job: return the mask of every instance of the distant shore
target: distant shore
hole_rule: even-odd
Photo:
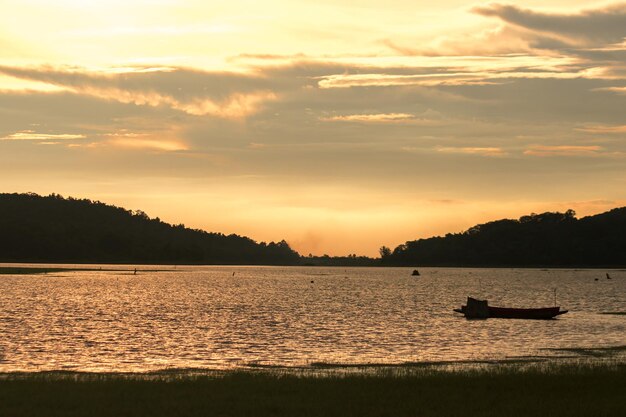
[[[127,272],[132,273],[139,270],[132,268],[114,268],[115,265],[110,265],[111,268],[91,268],[85,267],[86,268],[77,267],[42,267],[32,266],[0,266],[0,275],[30,275],[54,273],[69,272],[77,272],[81,271],[90,272],[100,271],[111,272]],[[140,272],[156,272],[167,271],[164,269],[148,269],[142,268]]]
[[[99,264],[83,263],[36,263],[8,262],[4,265],[0,261],[0,275],[29,275],[68,272],[94,272],[98,271],[109,272],[128,272],[133,273],[136,269],[137,273],[177,271],[177,267],[255,267],[280,267],[280,265],[241,265],[223,264],[219,265],[207,264],[124,264],[103,263]],[[591,270],[614,271],[626,271],[626,269],[619,267],[600,267],[594,266],[590,267],[578,266],[547,267],[543,266],[461,266],[424,266],[424,268],[455,268],[478,269],[543,269],[566,270]],[[359,266],[351,265],[284,265],[289,267],[332,268],[394,268],[410,270],[415,268],[406,266],[380,265]]]
[[[626,364],[609,362],[595,365],[584,364],[552,365],[524,367],[509,365],[470,370],[443,371],[430,368],[411,372],[384,369],[363,374],[292,374],[269,370],[224,372],[206,375],[172,373],[154,374],[79,374],[63,372],[49,373],[3,374],[0,379],[0,415],[28,417],[33,416],[191,416],[211,415],[228,416],[434,416],[440,417],[465,415],[502,417],[531,416],[622,416],[626,405],[623,389],[626,384]]]

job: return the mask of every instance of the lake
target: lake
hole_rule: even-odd
[[[409,362],[498,360],[536,356],[558,357],[570,354],[566,349],[626,346],[626,315],[601,314],[626,311],[626,271],[610,270],[611,280],[604,278],[607,270],[420,268],[421,276],[412,278],[410,268],[351,268],[230,266],[166,267],[141,266],[133,276],[134,266],[102,266],[103,270],[63,272],[34,275],[0,275],[0,372],[56,370],[96,371],[152,371],[167,368],[229,369],[256,366],[309,366],[313,364],[398,364]],[[571,311],[555,320],[543,321],[490,319],[486,320],[467,320],[451,310],[465,302],[467,295],[488,299],[491,305],[522,307],[553,306],[556,287],[559,306]],[[124,267],[128,271],[104,271]],[[164,269],[154,273],[145,269]]]

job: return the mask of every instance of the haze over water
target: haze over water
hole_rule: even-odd
[[[150,371],[168,368],[228,369],[253,365],[306,366],[313,363],[354,364],[503,359],[536,355],[560,356],[566,353],[553,349],[626,346],[626,316],[599,314],[626,311],[626,271],[611,271],[612,280],[606,280],[602,270],[481,269],[421,268],[422,277],[412,277],[406,268],[228,267],[182,267],[162,272],[140,272],[84,271],[31,275],[5,275],[0,277],[0,371],[74,370],[81,371]],[[491,305],[522,307],[553,306],[554,288],[558,289],[558,304],[571,312],[551,321],[503,320],[468,321],[452,311],[470,295],[489,299]]]

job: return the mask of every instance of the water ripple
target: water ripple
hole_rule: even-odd
[[[70,369],[84,371],[135,372],[172,368],[225,369],[250,366],[308,366],[312,363],[367,364],[396,364],[444,361],[499,360],[537,355],[560,356],[569,349],[626,345],[626,315],[601,313],[626,311],[626,271],[612,271],[613,281],[593,281],[605,271],[583,270],[561,270],[420,268],[421,278],[411,277],[409,268],[180,267],[174,272],[145,272],[135,276],[107,271],[80,271],[45,275],[2,275],[0,281],[0,372]],[[524,306],[553,305],[553,288],[558,288],[559,304],[571,312],[554,321],[485,320],[468,321],[451,312],[469,295],[489,299],[492,305]]]

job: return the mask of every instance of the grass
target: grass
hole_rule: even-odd
[[[626,354],[626,345],[622,345],[618,346],[603,347],[585,348],[547,348],[543,350],[566,352],[564,353],[571,353],[579,357],[595,357],[599,358],[606,357],[615,357]]]
[[[361,374],[296,374],[269,370],[233,372],[219,374],[167,373],[125,375],[120,374],[31,373],[27,374],[3,374],[0,379],[0,415],[25,417],[36,416],[114,416],[118,417],[167,416],[363,416],[508,416],[576,417],[581,416],[621,416],[626,408],[626,365],[617,363],[612,365],[572,365],[519,367],[510,365],[486,369],[449,372],[430,370],[403,372],[384,370]]]

